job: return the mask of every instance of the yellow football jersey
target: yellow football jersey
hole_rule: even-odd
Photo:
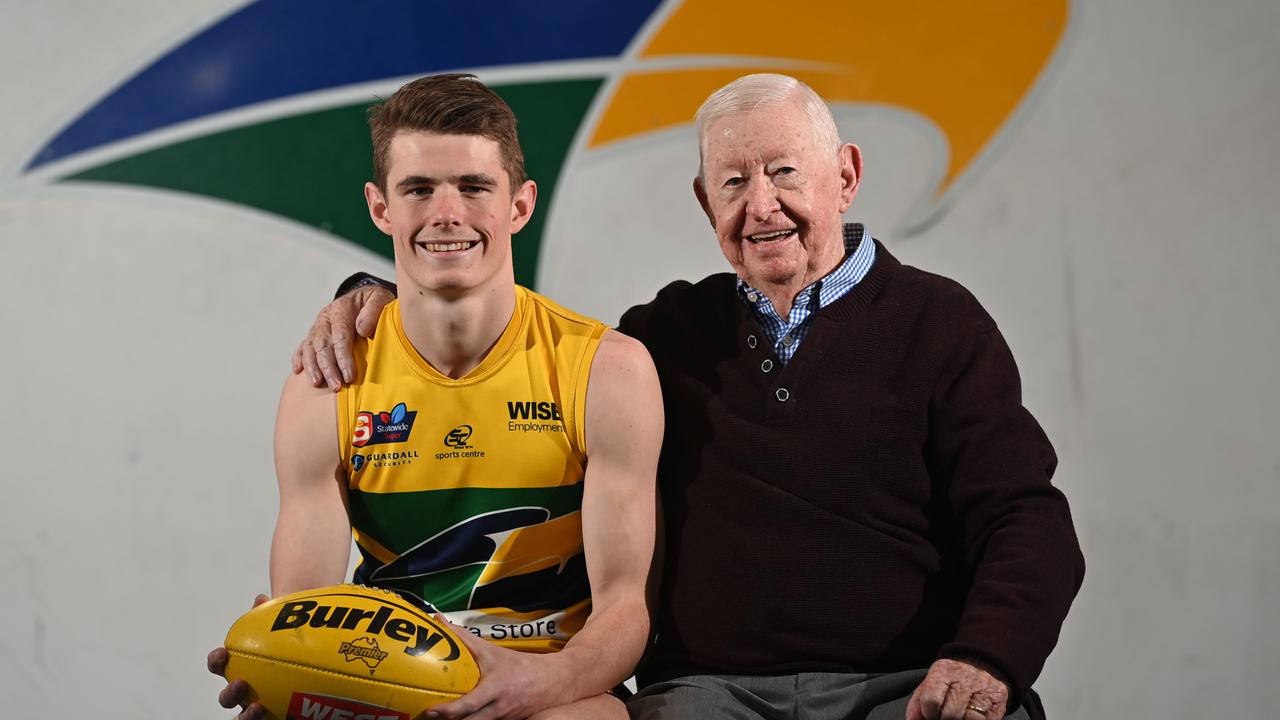
[[[339,441],[348,482],[349,514],[361,560],[353,581],[392,589],[411,596],[479,636],[519,650],[556,651],[582,627],[590,610],[590,591],[582,545],[581,506],[586,461],[583,423],[589,368],[606,326],[562,308],[534,292],[518,287],[515,310],[509,324],[484,360],[465,377],[454,380],[436,371],[417,352],[404,334],[398,301],[384,308],[373,340],[360,342],[355,349],[357,377],[338,397]]]

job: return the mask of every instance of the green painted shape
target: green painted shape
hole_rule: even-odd
[[[367,493],[356,490],[349,491],[349,512],[352,524],[370,535],[391,552],[401,554],[441,531],[478,515],[516,507],[544,507],[554,519],[581,509],[582,488],[580,484],[541,488],[466,488],[395,493]]]
[[[437,572],[425,577],[386,581],[379,581],[379,586],[395,590],[404,590],[426,600],[439,610],[447,612],[467,609],[470,605],[471,595],[485,568],[484,564],[467,567]]]
[[[349,490],[349,513],[352,524],[398,556],[440,532],[478,515],[516,507],[544,507],[553,519],[581,510],[583,485],[575,485],[540,488],[467,488],[395,493],[368,493],[357,490]],[[379,585],[394,589],[405,590],[424,598],[443,611],[459,610],[469,607],[472,592],[486,566],[479,565],[456,568],[412,578],[378,581]]]
[[[512,108],[518,120],[518,130],[525,158],[526,172],[538,185],[538,202],[532,217],[525,227],[513,240],[513,260],[517,283],[536,290],[537,266],[544,227],[555,197],[554,192],[567,155],[584,117],[603,82],[600,78],[551,83],[523,84],[493,88]]]
[[[363,184],[372,176],[371,147],[364,105],[353,105],[299,115],[213,134],[123,158],[64,177],[62,181],[93,181],[155,187],[213,197],[274,213],[317,228],[391,258],[393,253],[390,240],[371,224],[363,195]],[[512,244],[517,283],[533,288],[544,224],[568,150],[586,112],[602,83],[597,78],[492,87],[515,111],[528,174],[539,184],[539,209]]]

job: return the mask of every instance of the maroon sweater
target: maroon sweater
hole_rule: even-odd
[[[666,407],[666,429],[660,471],[667,539],[656,652],[640,673],[643,683],[692,673],[775,674],[809,671],[885,672],[927,667],[937,658],[973,659],[989,665],[1010,682],[1015,704],[1040,672],[1083,576],[1083,561],[1064,496],[1049,483],[1057,458],[1036,420],[1022,407],[1017,367],[995,323],[968,292],[953,281],[901,264],[880,245],[875,266],[855,289],[820,311],[793,360],[782,369],[756,321],[736,295],[734,275],[718,273],[696,284],[672,282],[651,303],[628,310],[618,328],[646,344],[659,370]]]

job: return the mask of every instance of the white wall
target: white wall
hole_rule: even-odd
[[[956,278],[973,290],[1001,324],[1022,366],[1027,403],[1046,427],[1063,459],[1057,480],[1072,502],[1088,565],[1085,586],[1039,685],[1053,720],[1107,717],[1266,717],[1279,704],[1280,632],[1271,615],[1279,596],[1280,384],[1276,377],[1280,204],[1280,48],[1280,5],[1267,1],[1081,1],[1065,46],[1037,95],[940,221],[918,236],[895,234],[913,187],[912,168],[928,171],[919,128],[863,108],[839,108],[842,130],[868,154],[865,191],[853,211],[904,260]],[[0,375],[8,386],[0,426],[0,617],[0,692],[14,716],[225,717],[212,701],[219,683],[203,671],[204,655],[266,581],[266,550],[276,503],[269,445],[276,397],[294,343],[337,281],[355,267],[387,271],[386,264],[298,225],[212,201],[139,189],[25,183],[18,168],[49,134],[143,62],[229,7],[223,0],[178,3],[138,0],[130,5],[4,1],[0,43]],[[610,319],[672,277],[721,270],[713,241],[687,189],[694,153],[689,131],[673,131],[577,159],[567,172],[545,250],[541,289],[577,308]],[[641,267],[616,291],[580,278],[603,257]],[[624,164],[650,181],[637,196],[600,197],[601,182]],[[644,244],[659,235],[679,245]]]

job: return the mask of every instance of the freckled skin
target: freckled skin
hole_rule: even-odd
[[[856,145],[844,144],[837,148],[819,146],[816,135],[797,102],[759,106],[751,111],[719,118],[708,129],[704,146],[703,175],[694,181],[694,190],[715,231],[721,250],[738,275],[768,296],[778,313],[786,315],[797,292],[835,269],[844,257],[841,214],[853,204],[861,174],[861,155]],[[748,236],[780,230],[796,231],[786,239],[752,243]]]

